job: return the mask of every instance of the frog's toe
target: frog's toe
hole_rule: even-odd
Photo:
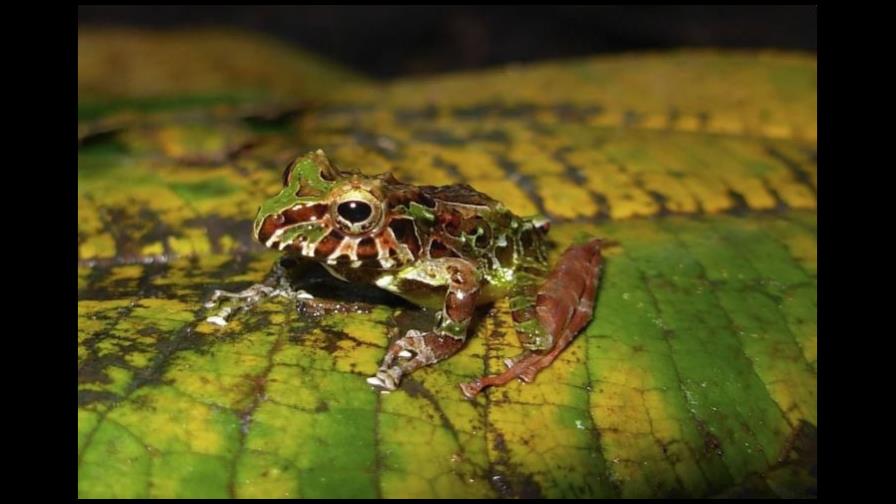
[[[529,350],[525,350],[514,357],[508,357],[503,360],[504,365],[509,369],[512,368],[519,362],[530,357],[533,353]]]
[[[464,396],[468,399],[474,399],[479,393],[482,389],[483,385],[481,381],[477,379],[472,382],[458,384]]]
[[[389,390],[386,383],[378,376],[374,376],[366,379],[367,383],[376,388],[385,390]]]
[[[379,376],[374,376],[366,379],[367,383],[377,389],[385,391],[389,391],[394,390],[395,386],[390,386],[389,381],[385,380]]]
[[[376,374],[376,375],[367,379],[367,383],[382,390],[391,391],[395,390],[401,378],[401,370],[396,367],[386,369],[380,369]]]
[[[531,383],[534,381],[535,377],[540,370],[540,368],[532,367],[528,367],[519,374],[518,378],[523,382],[527,383]]]
[[[405,361],[412,359],[419,351],[423,333],[416,330],[409,330],[404,337],[397,340],[391,345],[387,351],[381,364],[381,370],[392,366],[396,359],[401,359]]]

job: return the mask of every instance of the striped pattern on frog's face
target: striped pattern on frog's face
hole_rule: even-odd
[[[299,159],[288,167],[283,178],[284,186],[280,193],[264,203],[259,210],[254,227],[254,238],[267,247],[302,256],[329,265],[337,265],[355,268],[364,267],[389,270],[399,268],[416,260],[420,250],[420,234],[414,218],[405,211],[408,201],[414,195],[401,195],[405,192],[414,193],[412,186],[401,184],[389,174],[366,176],[357,173],[341,172],[332,167],[321,150]]]

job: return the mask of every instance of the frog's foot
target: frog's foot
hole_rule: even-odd
[[[396,389],[403,376],[421,367],[432,364],[450,356],[457,352],[463,344],[464,340],[447,335],[438,334],[434,332],[423,333],[416,330],[409,330],[405,336],[396,341],[390,346],[376,375],[367,379],[368,383],[380,389],[390,391]]]
[[[507,358],[503,361],[508,373],[526,383],[531,383],[534,379],[535,375],[538,371],[533,371],[532,365],[538,361],[541,354],[527,350],[513,358]]]
[[[470,399],[474,398],[482,389],[492,386],[501,386],[515,379],[519,379],[524,382],[529,383],[533,382],[538,372],[549,366],[566,345],[556,345],[549,353],[545,354],[533,352],[527,352],[515,359],[505,359],[504,363],[509,368],[500,374],[482,377],[468,383],[461,384],[460,387],[465,396]]]
[[[221,306],[215,314],[206,318],[207,322],[222,326],[226,325],[229,317],[236,313],[250,309],[265,298],[277,296],[297,300],[314,298],[303,290],[294,290],[290,288],[274,287],[263,284],[255,284],[239,292],[232,292],[221,290],[215,290],[210,299],[204,304],[205,308],[212,309]]]
[[[526,382],[532,382],[536,373],[542,368],[534,369],[532,367],[543,355],[533,352],[527,352],[514,359],[505,359],[504,363],[508,368],[503,373],[478,378],[472,382],[459,384],[463,393],[468,399],[472,399],[482,390],[487,387],[504,385],[518,378]]]
[[[204,304],[205,308],[212,309],[221,304],[221,307],[214,315],[207,317],[206,321],[222,326],[226,325],[229,317],[238,312],[246,310],[254,306],[264,299],[270,297],[278,296],[296,300],[313,299],[311,295],[303,290],[296,290],[290,285],[288,272],[282,261],[277,261],[262,284],[258,283],[238,292],[230,292],[222,290],[215,290],[209,300]]]

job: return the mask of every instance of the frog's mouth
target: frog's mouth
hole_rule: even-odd
[[[280,213],[272,214],[256,220],[255,238],[267,247],[302,256],[330,265],[346,265],[353,268],[364,267],[374,267],[380,269],[393,269],[415,260],[421,246],[412,219],[395,218],[376,232],[357,236],[347,235],[335,227],[327,205],[323,204],[305,205],[297,205]]]

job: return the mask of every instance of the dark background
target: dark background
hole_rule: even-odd
[[[815,51],[817,46],[817,11],[815,6],[665,6],[643,7],[593,6],[247,6],[81,6],[79,10],[79,25],[123,25],[145,27],[231,26],[267,33],[313,51],[373,76],[384,78],[480,68],[506,63],[624,51],[681,47],[770,48]]]

